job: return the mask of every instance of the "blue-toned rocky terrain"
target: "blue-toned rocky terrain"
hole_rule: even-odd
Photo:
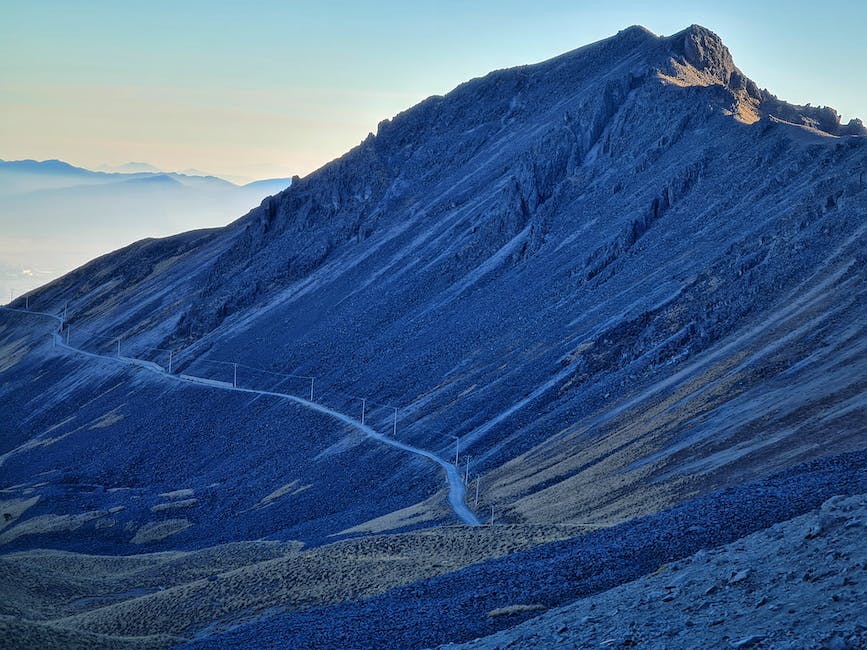
[[[867,128],[858,119],[843,125],[832,108],[788,105],[736,68],[725,45],[711,30],[693,26],[673,36],[657,36],[638,26],[540,64],[492,72],[380,123],[357,147],[222,228],[149,239],[100,258],[0,309],[0,638],[11,647],[424,648],[482,638],[471,647],[849,647],[865,639],[853,599],[864,601],[864,558],[855,541],[867,492]],[[772,616],[762,617],[809,556],[814,577],[790,590]],[[725,616],[737,600],[755,605],[742,624]],[[813,616],[802,637],[782,634],[779,628]],[[841,593],[800,587],[835,579]],[[826,522],[812,537],[801,534],[810,517]],[[839,538],[846,557],[833,557],[826,540]]]

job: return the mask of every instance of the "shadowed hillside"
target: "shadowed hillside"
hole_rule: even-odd
[[[395,438],[453,460],[468,474],[470,505],[518,536],[508,550],[565,537],[564,546],[529,557],[525,577],[519,560],[469,554],[463,563],[481,567],[450,578],[453,565],[429,575],[445,574],[417,586],[421,573],[407,572],[405,590],[379,596],[382,608],[414,629],[430,593],[453,621],[485,612],[468,604],[482,584],[489,609],[534,603],[508,600],[496,587],[500,578],[552,608],[588,592],[537,583],[550,567],[538,557],[570,567],[587,548],[598,549],[614,576],[587,586],[591,592],[609,588],[655,569],[651,565],[721,544],[818,506],[838,486],[848,494],[861,493],[866,443],[867,131],[858,119],[842,125],[833,109],[790,105],[757,86],[736,67],[719,37],[698,25],[666,38],[639,27],[536,65],[497,71],[380,123],[375,135],[224,228],[147,240],[92,262],[28,296],[30,309],[58,313],[67,303],[71,347],[109,356],[120,339],[125,355],[165,365],[171,353],[172,372],[302,396],[352,416]],[[197,550],[215,544],[264,538],[326,545],[335,535],[412,534],[419,527],[453,536],[442,475],[436,467],[380,446],[320,416],[258,397],[224,396],[54,348],[37,316],[1,315],[3,401],[13,404],[17,425],[4,437],[4,488],[10,503],[38,497],[2,533],[11,549],[42,547],[128,555],[143,550]],[[508,616],[456,625],[454,637],[426,624],[407,632],[376,638],[389,624],[358,631],[372,615],[356,592],[316,605],[283,602],[293,613],[244,610],[253,627],[201,643],[253,643],[259,633],[322,643],[315,647],[369,647],[373,638],[398,648],[472,638],[518,621]],[[87,519],[58,533],[32,531],[38,517],[79,517],[123,505],[122,525],[101,529]],[[678,512],[699,520],[727,502],[726,516],[692,540],[678,538]],[[162,494],[189,489],[189,516],[155,510]],[[621,571],[607,552],[615,547],[637,562]],[[117,487],[138,489],[136,503],[107,497]],[[666,549],[642,544],[646,531],[659,529]],[[140,544],[161,520],[172,533]],[[188,640],[204,620],[170,633]],[[83,500],[69,496],[85,485],[99,485]]]

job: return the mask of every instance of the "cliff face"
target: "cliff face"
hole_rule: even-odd
[[[75,327],[95,335],[126,334],[132,352],[150,347],[177,349],[177,368],[204,373],[206,356],[317,378],[322,400],[344,410],[358,407],[348,394],[400,406],[401,434],[416,444],[445,453],[457,434],[489,489],[481,499],[514,521],[613,521],[662,508],[694,494],[771,472],[820,455],[863,447],[865,392],[863,311],[867,156],[865,129],[857,119],[843,126],[832,109],[791,106],[760,89],[737,69],[720,38],[700,26],[662,39],[639,27],[543,63],[490,73],[385,121],[354,150],[269,199],[224,230],[150,242],[101,259],[33,295],[30,305],[54,307],[69,298]],[[392,411],[373,409],[371,417],[384,423]]]
[[[582,193],[575,176],[586,175],[589,182],[611,174],[624,178],[647,165],[678,140],[714,123],[713,117],[730,114],[746,123],[781,120],[835,136],[867,134],[859,120],[842,126],[834,109],[791,106],[760,89],[737,69],[727,48],[713,32],[695,25],[669,38],[658,38],[641,28],[629,28],[615,37],[538,65],[497,72],[465,84],[443,97],[434,97],[380,125],[377,131],[350,153],[266,202],[244,220],[242,236],[221,255],[210,274],[202,296],[187,315],[194,328],[213,329],[226,315],[263,301],[268,293],[299,281],[351,246],[406,222],[439,223],[455,215],[460,202],[483,199],[500,217],[471,241],[475,254],[462,256],[454,277],[471,271],[479,261],[530,226],[524,253],[536,248],[546,226],[545,215],[555,213]],[[665,92],[664,84],[676,85],[682,92]],[[705,138],[696,144],[706,150],[712,143]],[[543,206],[556,193],[555,202]]]

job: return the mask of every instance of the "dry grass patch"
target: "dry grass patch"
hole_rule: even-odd
[[[170,536],[179,533],[193,525],[189,520],[177,518],[154,522],[149,522],[140,527],[130,542],[134,544],[145,544],[160,541]]]
[[[194,506],[198,501],[195,497],[190,499],[185,499],[157,504],[150,508],[151,512],[159,512],[174,509],[186,508]]]
[[[11,525],[28,509],[34,505],[40,500],[40,496],[36,495],[28,499],[19,498],[4,500],[0,500],[0,531]]]
[[[399,529],[437,521],[448,517],[451,511],[445,504],[446,492],[441,491],[433,496],[419,503],[381,516],[341,531],[337,536],[360,534],[383,534]]]
[[[0,614],[18,616],[36,620],[57,619],[92,610],[114,602],[133,599],[159,590],[193,582],[215,574],[299,552],[300,545],[271,542],[250,542],[223,545],[196,552],[169,552],[122,556],[98,556],[50,550],[40,550],[0,555]]]
[[[278,488],[263,498],[256,507],[262,508],[269,506],[276,500],[284,496],[294,496],[312,487],[312,484],[301,485],[299,480],[294,480]]]
[[[403,534],[351,539],[304,551],[300,546],[260,542],[242,543],[187,553],[162,553],[125,557],[105,557],[43,551],[0,556],[0,601],[16,603],[14,611],[0,607],[0,612],[63,629],[118,639],[188,637],[203,627],[255,619],[274,608],[301,609],[366,598],[405,584],[448,573],[462,567],[574,534],[574,529],[527,526],[466,527],[454,526]]]
[[[101,511],[92,511],[75,515],[57,515],[51,514],[34,517],[14,526],[0,535],[0,545],[7,544],[23,536],[32,535],[42,535],[68,531],[77,529],[89,521],[105,516],[107,512]]]
[[[27,337],[7,342],[0,346],[0,372],[8,370],[16,365],[27,355],[30,350]]]
[[[36,648],[43,650],[67,650],[71,648],[88,648],[88,650],[114,650],[118,649],[139,650],[153,650],[170,647],[184,640],[163,635],[156,635],[144,637],[115,637],[66,628],[46,622],[23,620],[0,615],[0,645],[7,650],[32,650]]]
[[[125,416],[119,413],[122,407],[119,406],[113,409],[90,424],[89,429],[93,430],[102,428],[106,428],[122,420]]]
[[[495,609],[489,612],[487,615],[492,618],[497,618],[509,616],[522,613],[533,612],[539,612],[544,611],[547,609],[544,605],[538,604],[516,604]]]
[[[189,498],[194,496],[194,490],[188,488],[186,489],[180,489],[172,491],[158,494],[159,496],[164,498],[171,499],[182,499]]]

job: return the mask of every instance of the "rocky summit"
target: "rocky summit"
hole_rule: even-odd
[[[384,121],[361,144],[224,227],[139,242],[93,261],[0,310],[0,398],[4,414],[0,444],[0,639],[10,647],[204,647],[421,648],[482,638],[470,647],[728,647],[795,647],[863,642],[863,559],[855,542],[867,487],[867,130],[858,119],[843,125],[835,110],[783,102],[739,71],[718,35],[694,25],[668,38],[637,27],[542,63],[492,72]],[[833,525],[804,538],[804,522],[831,516]]]

